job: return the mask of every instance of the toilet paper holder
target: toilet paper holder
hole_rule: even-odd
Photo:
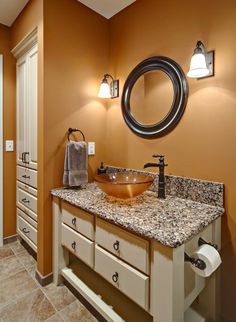
[[[186,253],[184,253],[184,258],[185,262],[190,262],[192,265],[201,270],[204,270],[206,268],[206,264],[202,259],[196,258],[190,256]],[[206,244],[210,246],[215,248],[217,251],[218,247],[217,245],[206,241],[201,237],[198,240],[198,245],[199,247]]]
[[[192,265],[201,270],[204,270],[206,268],[206,264],[202,259],[190,257],[187,253],[184,253],[184,258],[185,262],[190,262]]]
[[[218,250],[218,246],[217,245],[206,241],[201,237],[198,239],[198,245],[199,247],[205,244],[206,244],[213,247],[217,250]]]

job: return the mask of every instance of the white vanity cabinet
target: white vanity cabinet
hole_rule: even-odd
[[[97,244],[124,261],[128,263],[141,271],[149,276],[149,254],[150,242],[147,240],[131,233],[125,230],[111,224],[97,217],[96,224],[96,242]]]
[[[69,266],[69,253],[72,253],[94,270],[94,278],[95,282],[97,273],[128,297],[152,316],[154,322],[190,322],[185,314],[197,297],[199,306],[203,302],[208,302],[208,317],[210,321],[217,321],[217,298],[216,294],[217,280],[217,274],[213,274],[210,278],[206,279],[195,274],[188,263],[184,263],[184,252],[190,255],[197,250],[199,237],[216,244],[220,247],[220,217],[189,241],[176,248],[167,247],[154,240],[149,240],[128,231],[64,201],[54,196],[53,203],[54,236],[53,251],[54,283],[59,284],[64,278],[108,321],[124,321],[121,317],[78,277]]]
[[[17,190],[17,206],[16,210],[17,220],[17,232],[29,245],[37,253],[37,191],[38,187],[37,180],[37,170],[38,158],[37,156],[38,116],[38,64],[37,28],[35,29],[12,50],[13,53],[17,60],[16,66],[17,90],[16,96],[17,118],[16,162],[17,172],[16,190]]]

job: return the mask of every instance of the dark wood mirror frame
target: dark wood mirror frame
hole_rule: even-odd
[[[177,124],[180,120],[184,112],[187,103],[188,93],[188,85],[186,77],[181,67],[174,61],[167,57],[157,56],[146,59],[136,66],[129,75],[124,85],[121,102],[122,108],[122,113],[125,121],[129,128],[137,135],[144,138],[151,139],[160,137],[171,131]],[[145,73],[155,70],[160,70],[167,74],[173,84],[174,94],[173,102],[167,115],[159,122],[155,123],[152,125],[143,125],[134,118],[131,112],[130,99],[132,90],[139,77]]]

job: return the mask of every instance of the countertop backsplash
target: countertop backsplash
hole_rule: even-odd
[[[166,194],[172,196],[180,198],[187,199],[198,202],[208,204],[213,206],[224,207],[224,184],[222,183],[208,181],[204,180],[178,176],[169,175],[165,175],[166,187]],[[151,172],[111,166],[107,166],[107,173],[118,172],[126,172],[139,173],[151,175],[154,179],[154,183],[148,189],[157,193],[158,187],[158,173]]]

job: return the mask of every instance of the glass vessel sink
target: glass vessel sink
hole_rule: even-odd
[[[153,177],[146,175],[133,173],[129,173],[123,172],[125,173],[109,173],[97,175],[95,177],[95,181],[98,187],[107,194],[114,197],[124,199],[132,198],[139,195],[145,191],[151,185],[153,181]]]

